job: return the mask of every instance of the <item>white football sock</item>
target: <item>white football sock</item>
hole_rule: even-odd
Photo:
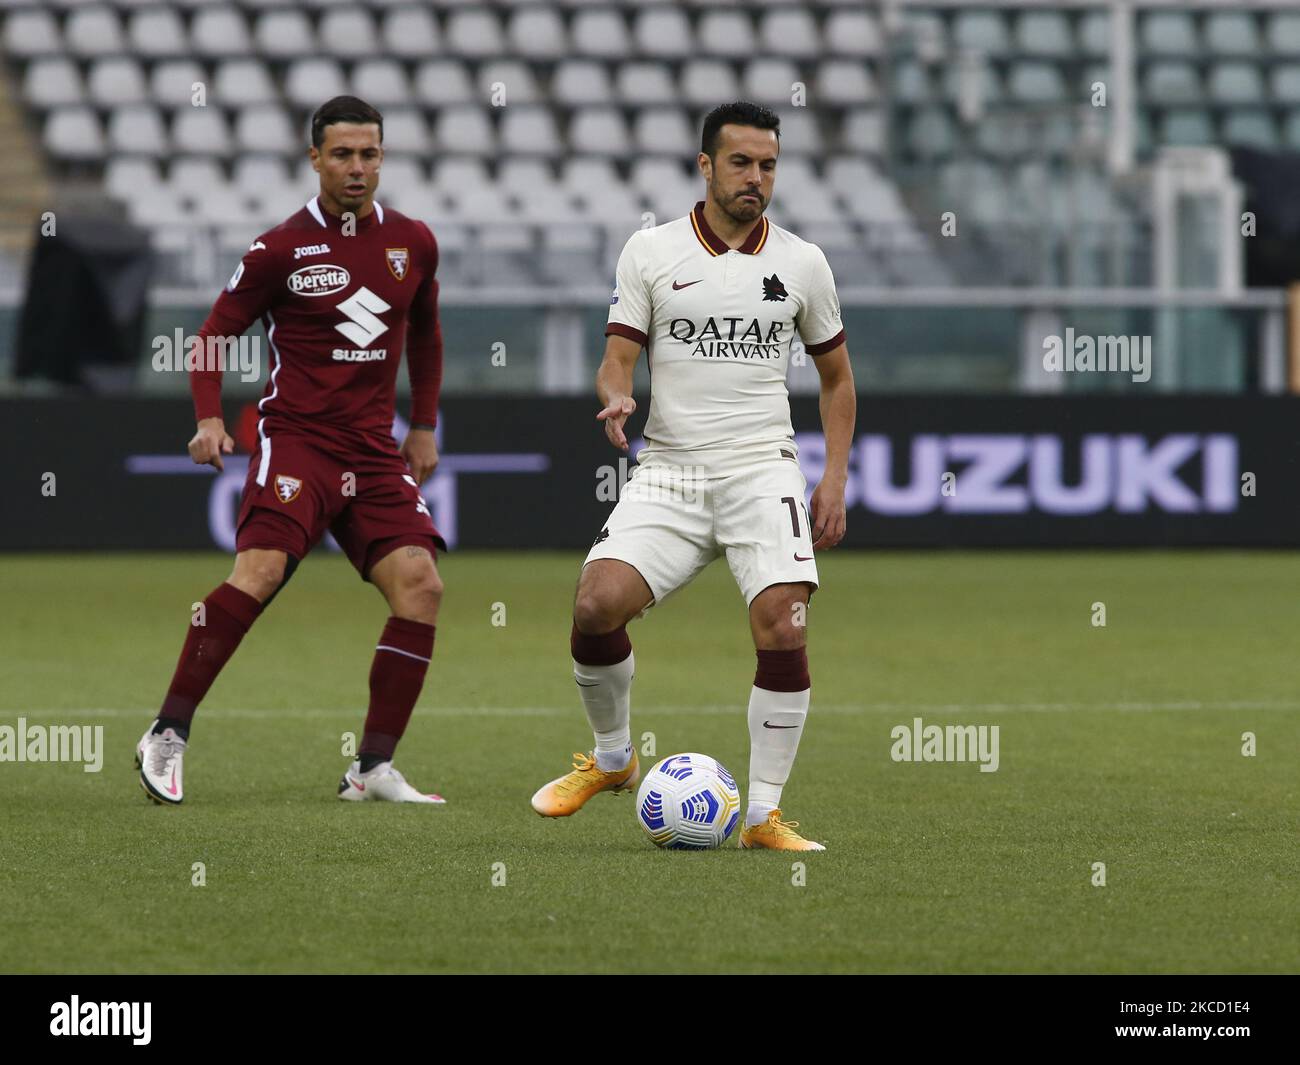
[[[783,786],[787,781],[795,758],[810,702],[811,689],[795,692],[780,692],[752,686],[748,712],[751,749],[749,776],[749,800],[745,822],[748,828],[766,821],[769,811],[779,808]]]
[[[607,773],[627,767],[632,754],[630,735],[630,691],[634,668],[634,655],[630,652],[626,659],[611,666],[587,665],[574,661],[574,674],[595,739],[595,756],[598,767]]]

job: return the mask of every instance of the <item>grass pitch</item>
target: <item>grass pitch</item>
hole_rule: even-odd
[[[7,972],[622,972],[626,971],[1145,972],[1285,972],[1300,963],[1300,865],[1296,833],[1300,727],[1295,661],[1300,618],[1300,557],[1292,553],[831,553],[818,559],[823,585],[809,614],[813,707],[783,808],[829,851],[805,856],[725,849],[704,853],[657,852],[635,824],[631,796],[600,796],[574,818],[546,822],[529,809],[529,795],[591,743],[566,656],[577,555],[460,553],[440,561],[447,587],[432,670],[396,762],[415,784],[448,796],[445,809],[336,802],[343,732],[361,732],[371,651],[387,610],[339,556],[313,555],[257,624],[198,712],[185,765],[186,804],[165,810],[145,801],[130,762],[171,676],[192,606],[230,571],[224,555],[0,557],[0,724],[102,724],[106,754],[99,774],[72,764],[0,764],[0,937]],[[754,667],[743,603],[722,562],[630,629],[637,656],[632,736],[654,733],[658,757],[690,749],[715,755],[744,783],[749,755],[744,711]],[[1000,726],[1000,767],[891,761],[891,728],[922,722]],[[1243,756],[1243,732],[1256,735],[1257,754]],[[1093,886],[1095,862],[1105,862],[1106,886]],[[1093,625],[1094,603],[1105,603],[1106,626]]]

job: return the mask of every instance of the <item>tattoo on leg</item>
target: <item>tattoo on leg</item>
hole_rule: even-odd
[[[406,548],[406,554],[408,558],[430,557],[428,550],[419,546],[409,545]]]

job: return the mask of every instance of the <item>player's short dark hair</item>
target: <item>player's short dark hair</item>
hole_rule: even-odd
[[[381,144],[383,137],[383,119],[380,111],[355,96],[341,95],[328,100],[317,109],[311,119],[311,137],[313,146],[319,149],[323,143],[326,127],[335,123],[378,124]]]
[[[728,123],[775,131],[779,143],[780,131],[780,117],[770,109],[748,101],[739,101],[719,106],[710,112],[704,120],[701,144],[701,151],[712,159],[716,155],[720,128]]]

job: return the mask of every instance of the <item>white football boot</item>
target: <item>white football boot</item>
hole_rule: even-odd
[[[361,772],[359,759],[353,762],[341,779],[338,789],[338,798],[347,801],[383,801],[431,804],[445,804],[446,800],[441,795],[420,793],[406,781],[402,774],[392,766],[391,761],[381,762],[365,773]]]
[[[153,734],[154,721],[136,746],[136,765],[140,772],[140,782],[148,797],[156,803],[164,805],[177,805],[183,801],[183,786],[182,779],[183,757],[187,744],[170,727],[157,734]]]

